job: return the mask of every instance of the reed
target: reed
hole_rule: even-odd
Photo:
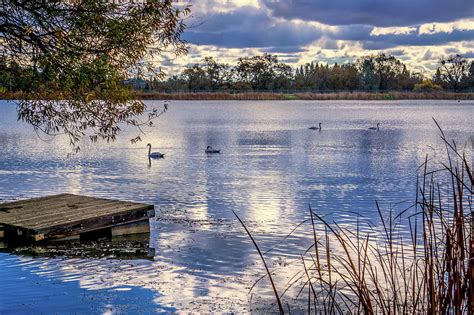
[[[428,155],[420,167],[416,185],[416,193],[412,205],[402,211],[384,210],[376,202],[379,224],[366,223],[362,217],[358,218],[356,227],[344,227],[335,222],[330,222],[310,206],[308,213],[309,217],[301,226],[310,228],[313,242],[301,256],[301,268],[288,283],[279,298],[283,299],[291,287],[299,287],[296,298],[308,313],[341,314],[353,313],[376,314],[474,314],[474,265],[473,206],[472,202],[473,180],[472,168],[465,153],[460,150],[455,142],[448,141],[443,131],[439,128],[446,152],[446,161],[432,167]],[[304,291],[308,292],[306,297],[301,296]]]
[[[456,93],[445,91],[424,92],[404,91],[380,92],[372,92],[356,91],[352,92],[346,91],[321,93],[311,92],[296,92],[292,93],[274,92],[174,92],[170,93],[160,92],[145,92],[137,90],[133,92],[137,99],[146,100],[243,100],[262,101],[266,100],[275,101],[304,100],[406,100],[420,100],[424,99],[441,100],[474,100],[474,92]],[[9,100],[15,100],[22,99],[25,95],[21,91],[13,92],[0,91],[0,99]],[[51,99],[60,99],[62,95],[51,95]]]
[[[398,100],[431,99],[458,100],[474,100],[474,93],[456,93],[444,91],[426,92],[400,91],[388,92],[350,92],[346,91],[342,92],[318,93],[308,92],[285,93],[277,92],[195,92],[197,93],[189,92],[161,93],[157,92],[140,92],[136,91],[137,98],[145,100],[275,100],[279,100],[283,101],[288,100]]]

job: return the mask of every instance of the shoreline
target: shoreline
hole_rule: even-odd
[[[279,100],[283,101],[302,100],[394,100],[474,100],[474,92],[459,93],[447,92],[401,92],[395,91],[393,92],[382,92],[378,93],[364,92],[342,92],[320,93],[290,93],[268,92],[249,92],[235,93],[225,92],[173,93],[157,93],[153,92],[149,93],[143,92],[136,93],[137,97],[143,100],[256,100]]]
[[[282,92],[238,92],[234,93],[228,92],[176,92],[172,93],[132,91],[133,95],[142,100],[237,100],[266,101],[270,100],[279,101],[308,100],[376,100],[380,101],[401,100],[474,100],[474,92],[462,92],[458,93],[442,91],[430,92],[397,91],[377,92],[329,92],[325,93],[307,92],[284,93]],[[3,100],[17,100],[22,98],[22,92],[13,92],[11,93],[4,93],[0,97]]]

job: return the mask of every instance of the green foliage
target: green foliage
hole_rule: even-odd
[[[2,72],[0,78],[2,86],[8,90],[22,90],[22,96],[18,108],[18,118],[31,124],[37,129],[53,135],[64,133],[69,137],[72,145],[76,146],[87,130],[91,140],[104,139],[108,141],[115,139],[122,123],[138,126],[161,114],[153,110],[143,117],[147,107],[140,101],[135,101],[132,93],[123,85],[123,81],[133,72],[153,72],[156,77],[163,77],[162,72],[153,70],[148,60],[167,49],[179,54],[186,52],[186,47],[180,36],[184,29],[183,17],[189,12],[188,7],[182,11],[174,7],[171,0],[159,1],[146,1],[142,3],[109,1],[84,1],[3,1],[0,17],[0,41],[4,56],[0,65]]]
[[[418,74],[413,74],[409,72],[404,64],[393,56],[380,53],[381,54],[367,56],[363,57],[358,60],[358,67],[360,74],[362,85],[366,90],[374,91],[397,90],[412,90],[415,84],[421,81],[422,77]]]
[[[290,82],[292,78],[292,71],[291,67],[278,61],[277,57],[269,54],[265,54],[261,56],[247,57],[239,58],[235,70],[236,76],[238,81],[247,83],[254,90],[277,90],[286,89],[290,86]]]
[[[284,100],[297,100],[298,98],[298,96],[293,94],[284,94],[283,97]]]
[[[368,56],[361,58],[355,63],[348,63],[331,65],[314,62],[304,64],[292,69],[289,65],[278,61],[276,56],[265,54],[260,56],[246,57],[239,58],[234,66],[217,62],[212,57],[206,57],[199,63],[187,67],[178,75],[174,75],[166,81],[161,81],[155,85],[157,90],[165,92],[205,92],[214,91],[237,92],[260,91],[278,91],[282,92],[295,91],[319,92],[334,91],[348,91],[352,92],[357,90],[374,91],[385,91],[389,90],[408,91],[413,90],[414,86],[422,81],[423,77],[419,74],[410,72],[404,64],[393,56],[383,54]]]
[[[438,91],[442,89],[442,88],[440,85],[436,84],[431,80],[430,79],[426,79],[419,83],[415,84],[414,89],[414,91],[427,92]]]

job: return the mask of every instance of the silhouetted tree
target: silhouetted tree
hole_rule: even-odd
[[[238,62],[235,68],[235,73],[237,77],[237,81],[246,83],[251,86],[255,90],[265,90],[280,89],[288,87],[292,78],[292,69],[288,65],[278,62],[277,57],[269,54],[265,54],[261,56],[247,57],[242,57],[238,59]]]
[[[442,58],[439,62],[440,66],[438,68],[441,81],[453,89],[454,92],[458,92],[463,86],[463,84],[469,76],[469,70],[470,66],[466,59],[459,55],[453,55],[446,58]]]
[[[467,82],[465,83],[466,87],[467,87],[472,90],[474,89],[474,61],[471,61],[469,68],[469,71],[467,76],[466,79]]]

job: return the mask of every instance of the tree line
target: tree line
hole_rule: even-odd
[[[124,82],[139,90],[165,92],[226,92],[267,91],[290,91],[313,92],[348,91],[423,91],[450,90],[456,92],[474,90],[474,61],[470,62],[458,54],[439,60],[439,65],[435,73],[430,79],[418,73],[410,71],[402,61],[391,55],[380,53],[362,57],[354,62],[330,65],[317,62],[306,63],[295,68],[278,60],[277,56],[268,54],[250,57],[240,57],[234,66],[224,63],[220,63],[211,57],[205,57],[198,63],[185,67],[179,74],[171,76],[165,80],[158,78],[148,78],[139,74]],[[0,58],[0,90],[9,92],[24,91],[31,85],[31,77],[38,77],[32,74],[32,68],[24,68],[14,61],[9,62],[4,58]]]
[[[179,74],[173,75],[165,80],[149,79],[139,76],[127,81],[137,89],[147,91],[170,92],[235,92],[258,91],[290,91],[313,92],[348,91],[420,91],[449,90],[457,92],[464,90],[470,91],[474,90],[474,61],[471,62],[459,55],[450,56],[440,60],[435,75],[428,78],[419,73],[410,71],[402,61],[391,55],[381,53],[362,57],[354,62],[340,64],[336,63],[331,65],[318,62],[307,63],[293,68],[289,65],[278,60],[277,56],[268,54],[250,57],[242,57],[238,59],[235,65],[221,63],[210,57],[205,57],[198,63],[185,67]]]

